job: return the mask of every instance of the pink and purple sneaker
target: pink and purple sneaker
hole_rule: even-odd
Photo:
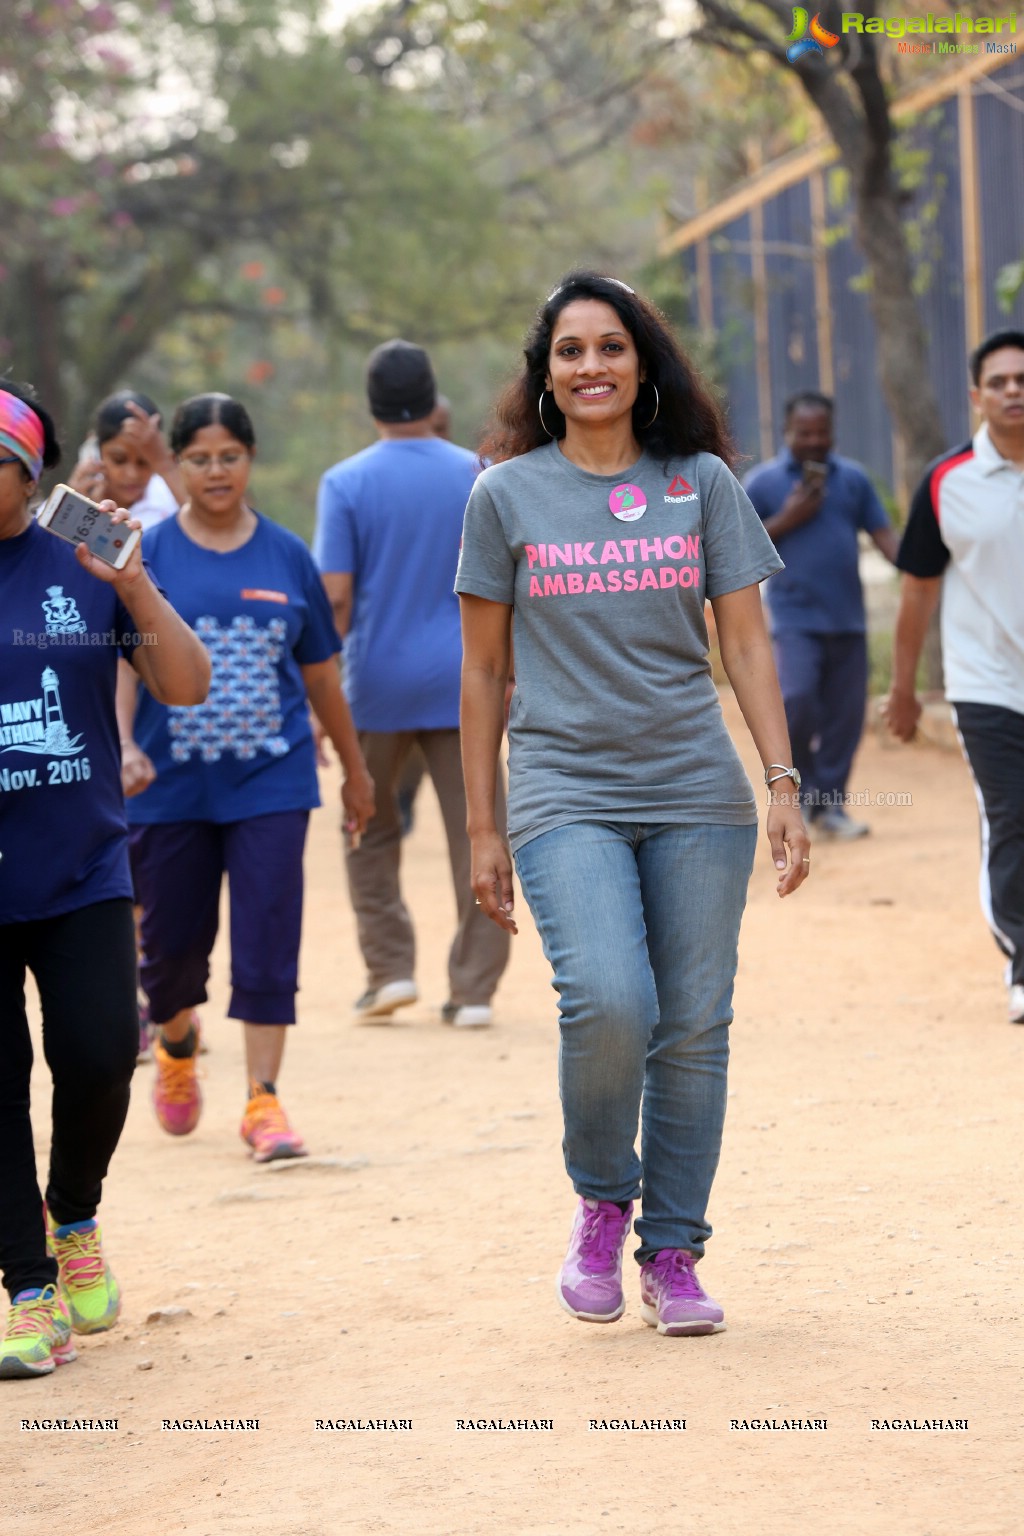
[[[659,1334],[673,1337],[710,1334],[725,1330],[724,1310],[705,1293],[696,1276],[694,1256],[686,1249],[663,1249],[641,1268],[641,1315],[645,1323],[656,1328]]]
[[[556,1283],[556,1293],[560,1306],[579,1320],[609,1324],[622,1316],[625,1306],[621,1272],[623,1247],[631,1226],[633,1205],[629,1201],[624,1211],[616,1203],[581,1197],[576,1211],[567,1253]]]

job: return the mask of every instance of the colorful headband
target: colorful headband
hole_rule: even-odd
[[[45,440],[42,421],[33,408],[16,396],[9,393],[0,386],[0,447],[13,453],[22,461],[33,481],[38,479],[43,467],[44,444]]]

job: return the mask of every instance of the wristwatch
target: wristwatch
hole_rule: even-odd
[[[768,800],[772,804],[770,791],[773,784],[781,779],[787,778],[791,779],[795,789],[799,791],[802,780],[799,771],[794,767],[774,763],[765,768],[765,784],[769,791]]]

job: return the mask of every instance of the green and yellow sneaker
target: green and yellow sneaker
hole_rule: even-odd
[[[57,1365],[69,1363],[76,1358],[76,1351],[71,1340],[71,1323],[66,1303],[53,1285],[41,1289],[25,1289],[13,1298],[0,1348],[0,1379],[28,1378],[52,1373]]]
[[[46,1211],[48,1245],[59,1266],[59,1286],[69,1312],[73,1331],[80,1334],[91,1334],[108,1330],[116,1324],[121,1306],[120,1286],[103,1257],[100,1229],[95,1218],[58,1227]]]

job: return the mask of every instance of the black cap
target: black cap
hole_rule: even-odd
[[[437,393],[436,380],[428,354],[421,348],[399,338],[380,345],[369,356],[366,373],[366,386],[370,411],[375,420],[388,424],[417,421],[429,415],[434,409]]]

